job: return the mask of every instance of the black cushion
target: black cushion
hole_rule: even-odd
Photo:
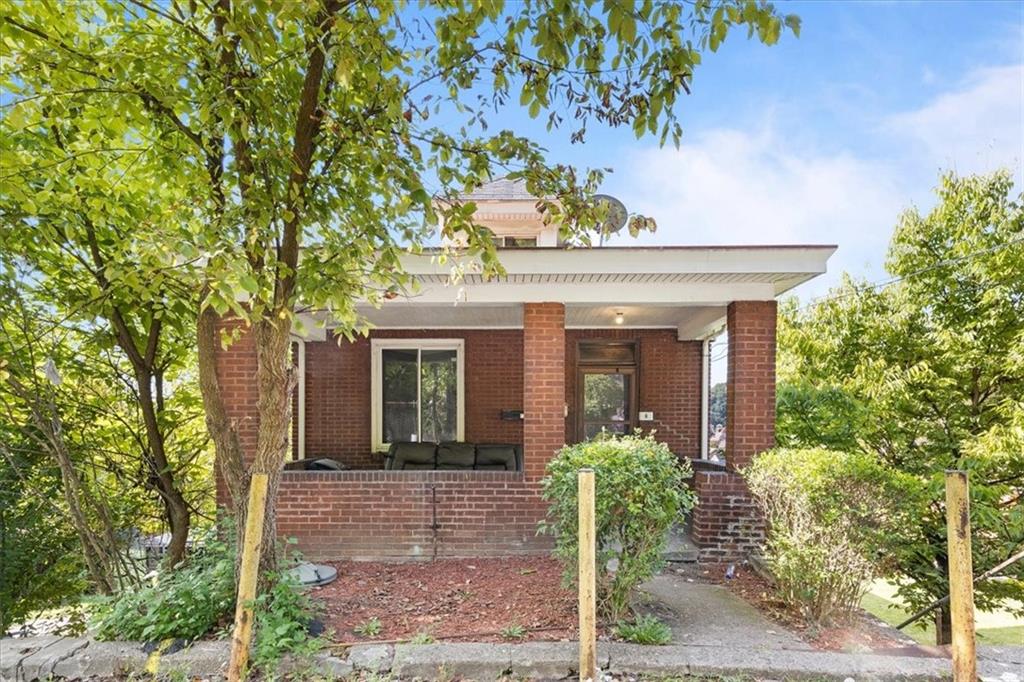
[[[391,446],[389,455],[392,459],[392,469],[434,469],[436,462],[436,443],[396,443]]]
[[[480,470],[503,470],[513,471],[517,470],[517,460],[515,447],[511,445],[476,445],[476,468]]]
[[[473,444],[463,443],[442,443],[437,450],[437,464],[439,469],[460,468],[472,468],[475,462],[476,452],[476,448]]]

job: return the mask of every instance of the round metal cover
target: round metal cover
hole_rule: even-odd
[[[310,587],[326,585],[337,579],[337,569],[331,566],[315,564],[307,562],[304,562],[289,570],[289,573],[296,579],[300,586],[305,587]]]

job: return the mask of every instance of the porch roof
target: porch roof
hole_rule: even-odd
[[[523,302],[560,302],[566,305],[566,327],[677,327],[680,339],[701,339],[717,333],[723,326],[727,304],[740,300],[770,300],[826,271],[827,260],[837,248],[833,245],[777,245],[773,246],[704,246],[565,248],[501,248],[499,258],[507,274],[486,281],[479,273],[478,260],[454,258],[440,263],[440,250],[403,256],[402,265],[418,284],[418,288],[385,303],[379,308],[360,306],[360,313],[378,328],[521,328]],[[620,324],[614,324],[619,312],[625,320]],[[457,268],[464,273],[460,278],[452,278]]]

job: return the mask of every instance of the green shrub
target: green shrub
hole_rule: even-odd
[[[173,571],[160,571],[150,585],[137,590],[126,591],[100,605],[94,620],[97,638],[103,640],[159,641],[167,638],[192,641],[212,634],[219,628],[231,628],[236,599],[234,569],[236,544],[233,531],[223,528],[206,534],[199,543],[201,549],[193,553],[186,564]],[[254,600],[254,634],[250,664],[265,674],[273,674],[284,653],[301,655],[313,652],[321,643],[307,633],[314,609],[311,601],[285,569],[268,577],[265,590]],[[281,560],[282,567],[294,565],[295,557]]]
[[[744,473],[754,497],[765,516],[768,526],[765,558],[774,578],[777,595],[812,625],[826,625],[845,621],[857,607],[870,581],[887,571],[887,556],[883,548],[912,521],[905,517],[906,501],[913,489],[906,479],[866,453],[847,453],[822,449],[780,449],[760,454]]]
[[[100,606],[96,620],[96,637],[102,640],[116,640],[158,641],[168,638],[197,639],[211,632],[216,626],[229,620],[233,612],[235,596],[234,571],[234,539],[232,534],[222,538],[212,531],[205,535],[200,544],[201,550],[195,552],[184,566],[172,571],[160,571],[150,584],[138,589],[127,590]]]
[[[646,645],[668,645],[672,640],[672,632],[670,627],[653,616],[645,615],[638,618],[631,622],[619,623],[615,629],[615,635],[621,639],[629,642]]]
[[[599,613],[610,620],[619,620],[628,612],[630,592],[660,569],[668,529],[693,507],[694,495],[682,482],[691,475],[688,465],[673,455],[666,445],[655,441],[652,434],[647,436],[602,437],[588,442],[564,447],[547,465],[547,475],[543,481],[543,497],[549,504],[547,518],[540,525],[540,531],[555,535],[555,554],[564,565],[566,584],[573,584],[577,570],[578,538],[577,475],[580,469],[591,468],[595,471],[597,570],[597,596]],[[608,563],[617,559],[617,569],[612,574]]]
[[[284,571],[270,576],[269,589],[258,596],[254,602],[255,626],[251,660],[251,665],[266,676],[273,676],[283,655],[304,656],[311,654],[320,648],[322,641],[309,635],[309,627],[314,609],[311,601],[307,594],[301,590],[294,576]]]

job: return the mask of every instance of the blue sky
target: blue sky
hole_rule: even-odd
[[[636,140],[630,131],[591,128],[585,145],[569,145],[564,131],[547,134],[523,112],[501,122],[536,136],[551,152],[552,158],[584,166],[614,167],[601,190],[619,196],[629,208],[656,217],[660,228],[640,243],[676,244],[749,243],[837,243],[839,250],[830,263],[830,274],[798,289],[801,298],[822,295],[843,270],[873,280],[884,279],[884,254],[899,212],[912,204],[926,210],[934,203],[932,191],[942,168],[969,174],[1008,165],[1024,188],[1024,2],[843,2],[781,2],[780,10],[799,14],[804,21],[800,39],[787,34],[777,46],[765,47],[737,32],[697,70],[692,94],[680,109],[684,135],[681,148],[658,148],[655,141]]]

